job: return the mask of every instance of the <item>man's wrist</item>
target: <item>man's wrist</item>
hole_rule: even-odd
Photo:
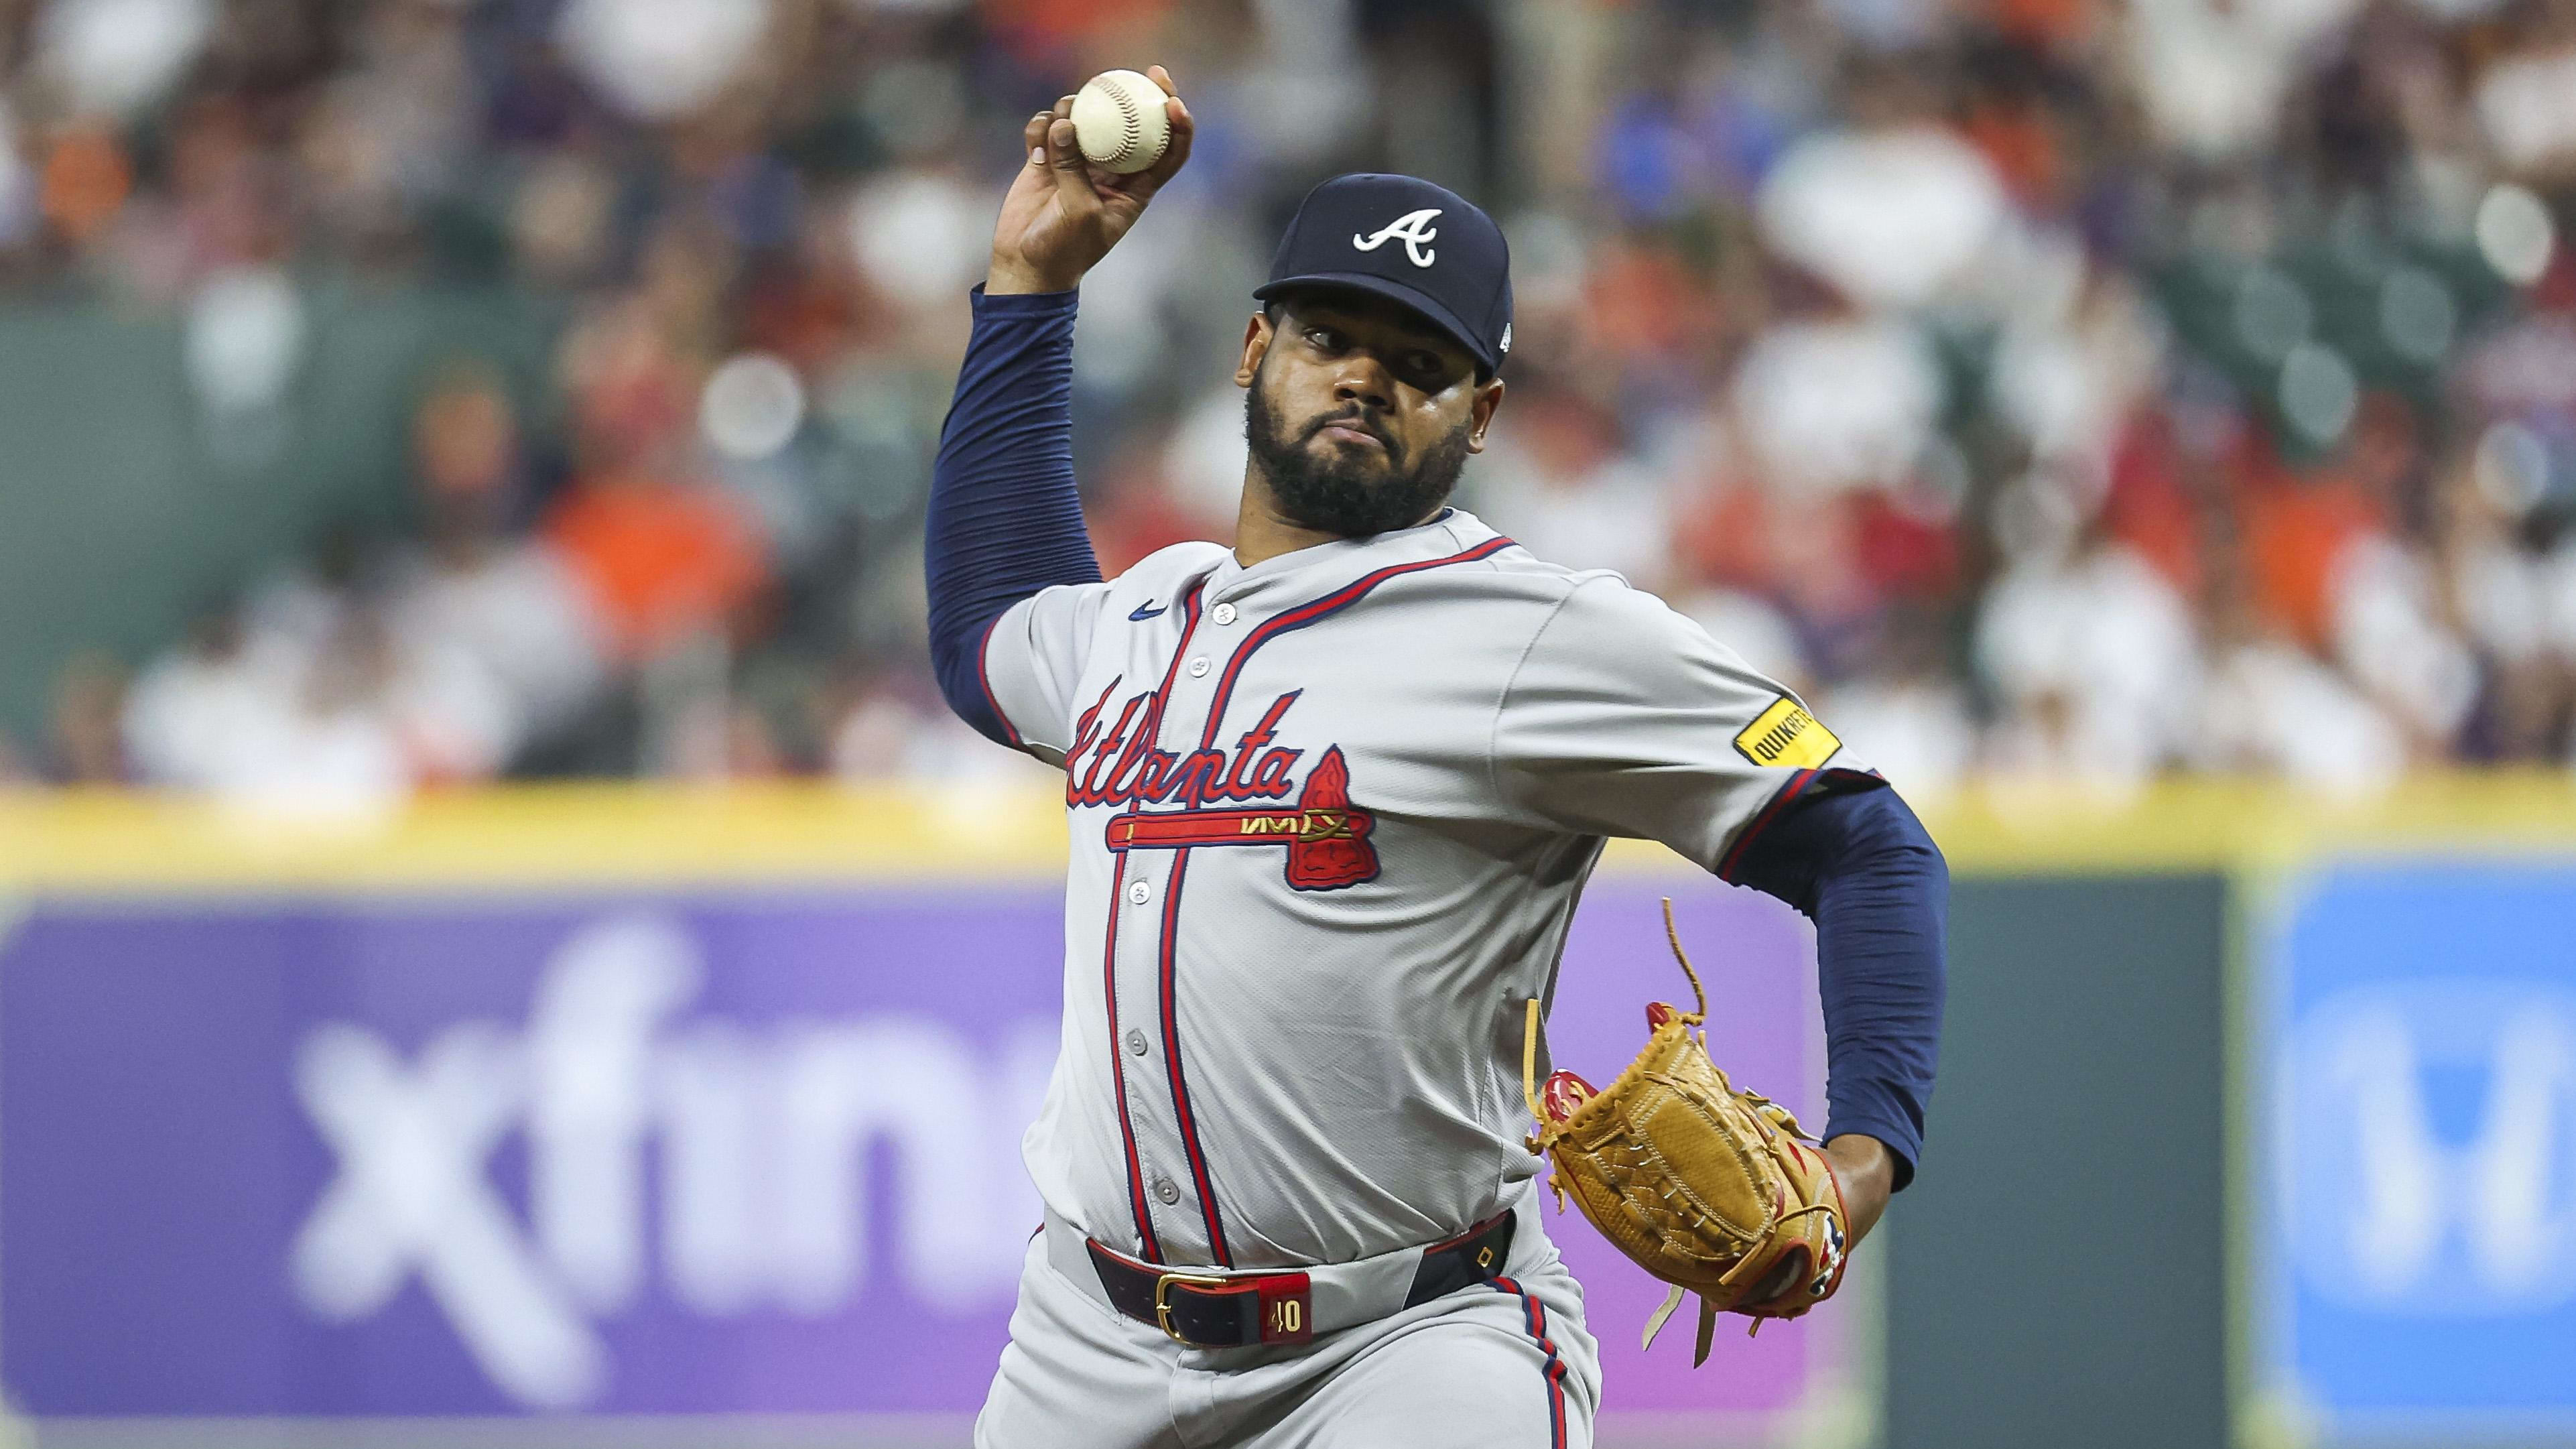
[[[1069,292],[1078,290],[1079,273],[1069,278],[1057,278],[1045,275],[1023,263],[1007,262],[997,259],[989,266],[985,290],[988,295],[1013,295]]]
[[[1823,1145],[1827,1151],[1855,1166],[1880,1165],[1892,1171],[1894,1151],[1875,1136],[1859,1132],[1845,1132],[1829,1138]]]
[[[1874,1227],[1893,1191],[1897,1158],[1895,1152],[1879,1139],[1858,1133],[1847,1133],[1830,1138],[1823,1148],[1845,1196],[1846,1227],[1855,1243]]]

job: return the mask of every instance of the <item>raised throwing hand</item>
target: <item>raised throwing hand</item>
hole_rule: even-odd
[[[986,288],[989,294],[1069,291],[1128,232],[1162,185],[1186,164],[1193,140],[1194,124],[1167,70],[1158,64],[1148,74],[1171,98],[1165,103],[1171,133],[1164,154],[1146,170],[1120,176],[1088,162],[1078,145],[1071,113],[1074,96],[1062,96],[1051,110],[1034,114],[1023,128],[1026,157],[1003,202],[994,237]]]

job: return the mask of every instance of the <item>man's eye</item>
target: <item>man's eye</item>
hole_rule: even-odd
[[[1408,365],[1416,374],[1424,376],[1436,376],[1442,370],[1441,361],[1438,355],[1426,352],[1417,352],[1409,356]]]
[[[1310,341],[1320,348],[1328,350],[1339,350],[1342,343],[1341,335],[1332,329],[1319,327],[1311,329],[1308,334]]]

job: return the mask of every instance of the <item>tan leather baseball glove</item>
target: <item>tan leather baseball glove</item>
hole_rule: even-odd
[[[1694,1367],[1706,1360],[1718,1311],[1762,1319],[1798,1317],[1836,1291],[1846,1262],[1847,1220],[1838,1185],[1825,1158],[1787,1110],[1756,1093],[1735,1089],[1705,1053],[1705,991],[1681,947],[1667,898],[1664,919],[1676,958],[1692,984],[1699,1009],[1686,1014],[1661,1001],[1648,1006],[1649,1041],[1634,1061],[1603,1090],[1564,1070],[1534,1085],[1540,1003],[1530,1001],[1525,1025],[1524,1092],[1538,1128],[1528,1145],[1554,1162],[1551,1183],[1561,1208],[1569,1195],[1605,1237],[1672,1290],[1644,1328],[1648,1347],[1688,1291],[1702,1299]],[[1758,1300],[1752,1297],[1794,1258],[1786,1287]]]

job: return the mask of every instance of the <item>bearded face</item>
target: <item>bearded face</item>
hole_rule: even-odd
[[[1253,321],[1237,382],[1247,388],[1246,433],[1253,469],[1277,518],[1293,526],[1339,537],[1360,537],[1418,525],[1436,512],[1453,491],[1467,456],[1477,450],[1503,386],[1480,375],[1474,357],[1456,339],[1410,308],[1357,293],[1317,292],[1280,299]]]
[[[1246,435],[1253,462],[1267,480],[1279,513],[1295,525],[1343,537],[1358,537],[1409,527],[1429,517],[1452,494],[1468,454],[1473,422],[1464,418],[1423,446],[1409,446],[1390,430],[1383,411],[1355,399],[1294,422],[1280,416],[1266,358],[1246,396]]]

